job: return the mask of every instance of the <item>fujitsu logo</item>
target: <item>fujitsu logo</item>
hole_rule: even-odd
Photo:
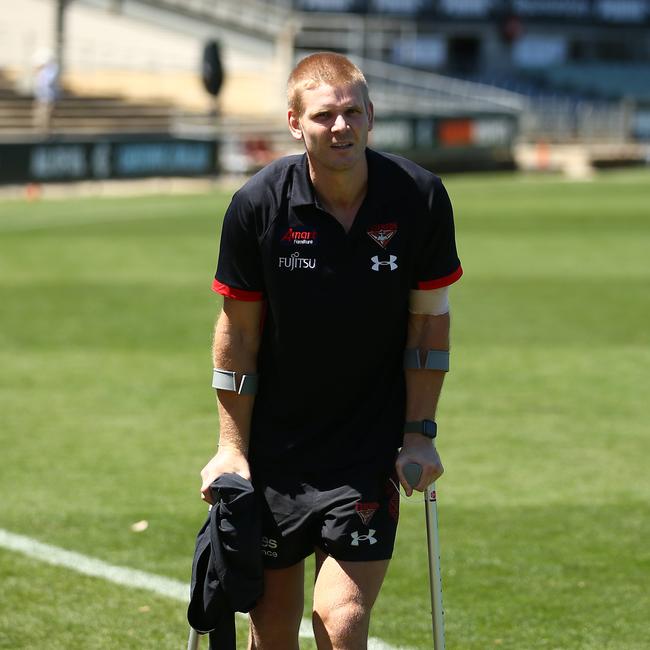
[[[282,236],[281,241],[283,244],[304,245],[312,245],[316,242],[317,236],[317,232],[315,231],[294,230],[293,228],[289,228],[289,230]]]
[[[284,268],[292,271],[298,269],[307,269],[312,270],[316,268],[316,259],[312,258],[301,258],[298,252],[296,252],[287,257],[278,257],[279,268]]]
[[[397,256],[393,255],[389,255],[389,260],[380,260],[378,256],[374,256],[371,258],[372,266],[372,271],[379,271],[381,267],[389,267],[390,271],[395,271],[398,267],[397,263],[396,265]]]

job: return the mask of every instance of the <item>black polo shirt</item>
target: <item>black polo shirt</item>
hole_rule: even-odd
[[[306,155],[289,156],[273,162],[249,180],[234,196],[224,218],[218,265],[213,289],[229,298],[267,302],[258,365],[260,380],[253,413],[249,459],[255,470],[316,473],[391,462],[401,442],[405,410],[405,383],[402,362],[407,330],[409,290],[441,288],[456,281],[462,274],[455,243],[452,208],[441,179],[404,158],[367,150],[368,190],[349,233],[320,206],[310,180]]]

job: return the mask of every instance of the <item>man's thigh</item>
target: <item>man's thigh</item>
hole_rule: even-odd
[[[316,548],[316,568],[314,592],[314,598],[322,601],[325,595],[338,593],[344,596],[343,600],[352,599],[372,607],[379,593],[389,565],[390,560],[385,560],[362,562],[337,560]]]
[[[297,650],[299,629],[302,617],[304,600],[304,562],[300,562],[290,567],[279,569],[266,569],[264,573],[264,594],[250,614],[250,621],[251,625],[249,647],[253,650]]]

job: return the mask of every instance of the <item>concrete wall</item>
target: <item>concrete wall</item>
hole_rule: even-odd
[[[64,83],[73,91],[93,95],[119,94],[143,101],[170,101],[185,109],[207,112],[212,106],[212,100],[203,88],[200,79],[200,62],[204,43],[210,38],[217,38],[221,43],[226,79],[220,98],[220,107],[225,115],[259,116],[281,116],[284,111],[284,86],[287,74],[286,62],[276,43],[238,34],[186,17],[161,16],[156,10],[139,8],[135,2],[129,15],[112,13],[108,0],[91,2],[73,0],[67,9]],[[17,87],[24,92],[30,92],[33,76],[32,58],[35,52],[44,47],[54,50],[55,0],[0,0],[0,67],[14,78]]]

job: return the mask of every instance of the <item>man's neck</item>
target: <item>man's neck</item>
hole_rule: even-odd
[[[368,177],[367,163],[364,158],[354,169],[343,171],[335,171],[316,169],[310,164],[310,177],[317,196],[323,207],[339,221],[346,231],[350,230],[355,217],[364,199],[367,191]]]

